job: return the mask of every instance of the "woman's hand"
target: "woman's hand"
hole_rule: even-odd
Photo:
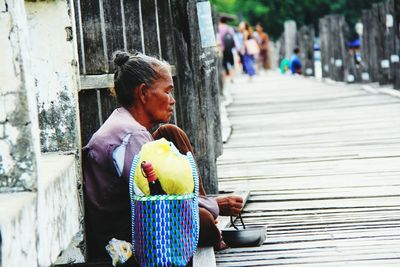
[[[243,207],[243,198],[239,196],[219,196],[221,197],[216,197],[216,200],[220,210],[219,214],[223,216],[235,216],[239,215],[240,212]]]

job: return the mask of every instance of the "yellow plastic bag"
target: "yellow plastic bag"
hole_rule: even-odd
[[[194,188],[194,184],[192,170],[187,156],[180,153],[174,145],[173,143],[167,141],[167,140],[163,138],[158,140],[147,143],[144,145],[139,153],[139,163],[136,168],[135,175],[135,182],[139,189],[146,195],[150,194],[148,183],[141,170],[140,167],[142,161],[151,162],[155,171],[156,175],[160,182],[162,189],[168,194],[188,194],[193,192]]]

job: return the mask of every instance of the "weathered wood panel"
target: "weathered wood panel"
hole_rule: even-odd
[[[125,34],[124,24],[122,18],[122,13],[121,8],[124,0],[103,0],[104,19],[105,29],[105,36],[107,52],[108,66],[108,72],[113,73],[115,69],[113,62],[113,52],[119,50],[126,50],[126,42],[124,42]]]
[[[131,52],[136,50],[143,52],[143,47],[141,25],[140,16],[140,1],[136,0],[137,1],[127,0],[123,0],[124,16],[127,47],[127,50]]]
[[[100,91],[100,98],[101,110],[102,114],[103,122],[109,117],[114,110],[114,109],[118,107],[119,105],[116,98],[110,95],[110,92],[108,88],[102,88],[104,89],[99,89]]]
[[[79,92],[79,106],[80,116],[81,126],[80,124],[81,130],[81,142],[82,146],[86,145],[90,139],[92,135],[100,126],[102,122],[100,121],[99,114],[97,98],[97,90],[84,90]]]
[[[83,47],[84,49],[84,62],[85,70],[81,70],[81,74],[100,74],[108,72],[108,62],[105,44],[104,45],[103,38],[105,37],[104,32],[104,23],[102,22],[103,0],[89,1],[78,0],[78,5],[80,1],[80,16],[76,21],[81,21]]]
[[[156,4],[157,0],[146,0],[141,2],[141,7],[143,28],[144,36],[143,34],[145,49],[144,48],[145,54],[160,58],[160,53],[158,37],[158,18]]]
[[[171,64],[175,65],[176,60],[175,49],[172,27],[172,15],[170,7],[170,1],[168,0],[166,1],[157,1],[157,5],[158,19],[160,31],[161,56],[165,60]]]

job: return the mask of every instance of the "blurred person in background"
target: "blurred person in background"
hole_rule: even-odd
[[[234,82],[234,59],[233,50],[237,47],[235,37],[235,33],[232,27],[227,24],[228,17],[221,16],[218,27],[218,31],[220,40],[222,55],[222,62],[224,70],[225,70],[224,75],[224,82],[227,76],[229,77],[231,82]]]
[[[269,39],[268,35],[264,31],[262,26],[259,22],[256,25],[256,31],[254,34],[257,41],[259,45],[260,50],[258,58],[258,64],[260,70],[262,68],[266,70],[270,69],[269,48]]]
[[[302,74],[302,64],[300,58],[300,50],[299,48],[295,48],[293,51],[293,54],[290,60],[290,65],[291,73],[294,74]]]
[[[255,43],[258,49],[257,41],[254,38],[252,29],[247,22],[242,21],[239,25],[238,29],[243,35],[243,45],[240,52],[243,56],[242,57],[242,64],[243,64],[247,74],[251,80],[252,78],[256,73],[254,65],[255,61],[255,57],[259,52],[260,51],[257,52],[253,44]]]

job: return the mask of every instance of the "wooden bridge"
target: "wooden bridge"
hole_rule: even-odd
[[[261,247],[227,249],[216,254],[217,266],[400,266],[400,98],[383,92],[395,92],[390,90],[366,90],[360,85],[318,81],[312,78],[296,77],[268,73],[259,76],[250,83],[242,77],[227,87],[233,98],[233,102],[228,108],[228,114],[233,130],[230,138],[223,148],[223,153],[218,162],[219,186],[224,191],[250,190],[251,194],[242,214],[246,225],[268,225],[268,237]]]

